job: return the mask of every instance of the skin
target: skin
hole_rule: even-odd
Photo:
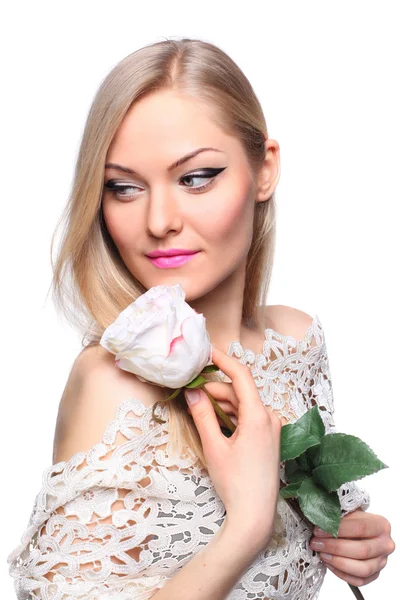
[[[383,516],[366,512],[359,508],[343,517],[340,524],[337,538],[326,532],[316,527],[313,528],[313,535],[310,541],[311,548],[320,553],[320,557],[331,571],[340,578],[349,583],[359,587],[378,579],[381,570],[386,566],[388,556],[394,551],[396,546],[391,536],[391,526],[389,521]],[[238,400],[233,389],[230,387],[228,398],[218,402],[221,407],[230,417],[237,426],[238,406]],[[205,387],[217,401],[219,393],[218,388],[219,383],[209,382]]]
[[[382,569],[386,566],[387,558],[395,549],[395,544],[391,536],[391,524],[384,516],[368,513],[358,509],[343,517],[339,527],[338,538],[334,538],[332,535],[317,528],[313,529],[313,536],[310,541],[311,547],[320,553],[321,558],[335,575],[347,582],[358,587],[365,585],[377,579]]]
[[[134,177],[109,168],[105,170],[105,184],[110,178],[138,187],[125,191],[131,195],[120,200],[105,188],[103,199],[103,214],[108,229],[127,267],[146,288],[161,284],[174,285],[180,282],[185,292],[185,300],[198,312],[205,315],[211,341],[216,347],[227,349],[232,340],[250,341],[251,332],[241,324],[246,258],[251,242],[255,203],[266,201],[272,194],[278,182],[280,171],[279,146],[275,140],[269,139],[265,141],[266,151],[265,165],[258,181],[257,189],[253,189],[250,168],[238,139],[225,135],[214,123],[204,106],[170,92],[161,92],[141,100],[130,109],[109,148],[106,161],[133,168],[140,176]],[[153,249],[184,248],[201,251],[189,262],[175,269],[160,269],[153,265],[145,255]],[[196,178],[182,180],[184,176],[193,172],[215,167],[228,167],[214,178],[214,183],[205,191],[196,194],[192,188],[206,183],[207,179]],[[214,147],[223,152],[203,152],[168,174],[167,167],[180,157],[200,147]]]
[[[105,168],[104,183],[112,179],[135,188],[125,190],[121,197],[105,187],[102,200],[104,220],[126,266],[147,289],[154,286],[182,284],[187,302],[198,312],[205,315],[211,342],[215,347],[227,351],[232,340],[238,340],[247,348],[254,347],[255,339],[263,340],[262,332],[249,330],[241,322],[245,277],[245,262],[252,238],[253,217],[257,202],[267,202],[276,188],[280,173],[280,151],[278,142],[270,138],[265,141],[265,162],[254,186],[252,181],[250,168],[241,145],[235,137],[228,136],[214,123],[212,111],[203,104],[169,91],[161,91],[140,100],[131,107],[120,126],[108,150],[106,161],[134,169],[135,175],[109,168]],[[311,546],[320,551],[314,544],[323,540],[329,559],[322,552],[321,557],[337,576],[358,587],[376,579],[396,546],[390,536],[390,524],[384,517],[357,510],[342,519],[337,540],[327,533],[312,537]],[[201,251],[192,260],[177,268],[159,269],[144,255],[155,249],[183,248]],[[192,189],[213,180],[189,174],[207,169],[226,167],[206,190],[197,193]],[[217,147],[221,152],[208,151],[201,153],[170,172],[166,168],[179,158],[201,147]],[[220,402],[221,408],[229,415],[236,416],[237,401],[233,393],[228,402]]]

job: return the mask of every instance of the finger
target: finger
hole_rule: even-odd
[[[337,569],[331,565],[327,564],[328,569],[332,571],[336,576],[350,584],[359,587],[367,584],[377,579],[380,573],[377,573],[368,578],[361,578],[350,575],[344,572]]]
[[[234,389],[231,383],[221,382],[209,382],[203,385],[214,399],[218,401],[225,401],[230,403],[237,410],[239,405],[239,401],[236,394]]]
[[[229,402],[219,401],[217,401],[218,404],[223,411],[229,416],[235,416],[236,418],[236,411]],[[191,411],[189,404],[187,407],[189,414],[192,414]],[[217,414],[218,420],[220,420],[220,418]]]
[[[373,514],[361,510],[357,510],[344,516],[341,520],[338,533],[338,537],[358,539],[370,538],[374,538],[386,533],[390,533],[390,524],[385,517]]]
[[[228,415],[235,415],[236,417],[236,410],[232,405],[230,402],[221,401],[217,401],[218,404],[223,411]]]
[[[230,419],[236,427],[238,426],[237,415],[237,409],[233,407],[231,403],[219,400],[216,401],[219,406],[223,411]],[[221,426],[226,427],[226,424],[221,417],[217,415],[217,417],[218,421]]]
[[[360,510],[356,510],[342,517],[339,528],[338,533],[338,538],[347,538],[360,539],[377,537],[381,535],[390,534],[390,524],[385,517],[373,514]],[[319,538],[322,537],[333,537],[332,535],[318,528],[314,528],[313,534]]]
[[[232,381],[232,385],[236,395],[241,400],[238,404],[238,418],[239,422],[243,420],[250,420],[256,424],[265,423],[265,419],[266,415],[271,415],[271,413],[263,410],[263,405],[251,371],[246,365],[239,362],[235,359],[212,345],[212,360]]]
[[[238,426],[238,422],[237,417],[233,414],[229,414],[229,412],[225,411],[224,411],[229,417],[232,422],[236,427]],[[226,425],[222,419],[218,416],[218,421],[221,427],[226,427]]]
[[[387,555],[387,543],[385,539],[381,538],[375,538],[359,540],[354,540],[342,538],[324,538],[324,539],[313,537],[310,541],[310,545],[313,550],[339,556],[362,560]]]
[[[233,414],[237,417],[238,415],[239,401],[231,383],[221,382],[207,382],[204,386],[211,395],[218,403],[224,412],[229,415]],[[268,405],[264,405],[265,409],[276,417],[279,417],[273,410],[272,406]],[[284,418],[281,418],[282,425],[284,423]]]
[[[217,445],[224,442],[225,438],[221,432],[220,428],[214,408],[210,400],[204,391],[200,389],[185,389],[184,393],[187,402],[190,407],[191,414],[200,436],[203,448],[205,452],[210,448],[217,451]],[[196,403],[189,402],[190,397],[196,398]]]
[[[379,572],[385,565],[382,557],[365,560],[356,560],[339,556],[327,555],[321,552],[320,558],[329,565],[350,576],[365,579],[367,579]]]
[[[225,414],[229,416],[230,420],[237,426],[237,417],[236,413],[232,408],[232,406],[228,403],[224,403],[220,401],[219,400],[218,404]],[[217,415],[218,422],[225,427],[226,425],[223,421],[220,416]],[[189,414],[193,415],[189,406],[187,408]]]

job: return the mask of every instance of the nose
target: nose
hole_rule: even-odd
[[[152,191],[149,198],[146,221],[147,233],[152,236],[159,238],[163,237],[171,231],[181,231],[182,223],[177,199],[172,196],[174,195],[164,187]]]

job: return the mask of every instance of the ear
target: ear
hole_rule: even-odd
[[[255,198],[256,202],[263,202],[270,199],[278,183],[280,175],[280,148],[278,143],[276,140],[267,138],[265,141],[265,157],[263,166],[258,176],[256,193]]]

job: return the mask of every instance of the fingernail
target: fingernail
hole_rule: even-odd
[[[200,392],[198,390],[194,389],[186,389],[185,392],[185,396],[188,404],[191,406],[195,404],[200,400],[201,396]]]
[[[316,528],[314,531],[314,535],[319,536],[323,536],[327,533],[325,531],[319,528]]]
[[[321,558],[325,560],[330,560],[332,559],[332,555],[328,553],[325,553],[321,552],[320,555]]]
[[[323,549],[325,545],[324,542],[320,541],[316,541],[312,540],[311,543],[311,547],[316,550],[318,550],[318,551]]]

